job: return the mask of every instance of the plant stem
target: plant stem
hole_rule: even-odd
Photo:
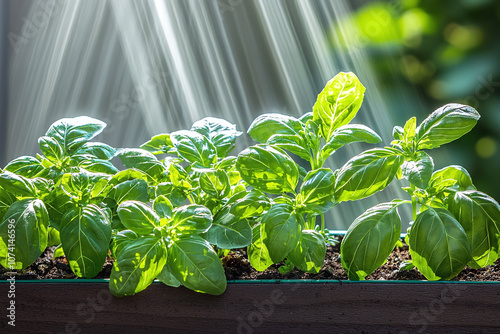
[[[315,225],[315,219],[316,221],[315,217],[312,217],[308,219],[307,229],[314,229]]]
[[[321,215],[321,230],[322,232],[325,231],[325,218],[323,212]]]
[[[417,217],[417,200],[416,196],[412,195],[412,217],[413,221],[415,221]],[[411,185],[412,192],[416,190],[415,186],[411,184],[410,187]]]

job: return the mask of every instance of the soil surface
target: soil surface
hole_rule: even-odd
[[[273,265],[264,272],[259,272],[252,268],[247,257],[246,249],[239,249],[231,252],[222,259],[227,279],[232,280],[284,279],[319,279],[342,280],[348,279],[347,275],[341,264],[340,255],[340,245],[341,237],[338,237],[338,244],[328,247],[324,264],[318,274],[305,273],[297,269],[282,274],[278,269],[285,265],[282,263]],[[65,257],[52,258],[55,246],[46,249],[42,256],[26,269],[16,271],[16,279],[20,280],[39,279],[79,279],[71,270]],[[368,276],[366,280],[425,280],[424,276],[415,268],[410,270],[401,270],[400,267],[403,262],[410,259],[408,246],[404,245],[400,248],[396,247],[385,264]],[[468,281],[500,281],[500,260],[496,260],[495,264],[479,269],[474,269],[467,267],[453,280]],[[94,278],[109,278],[114,259],[108,257],[100,273]],[[8,270],[0,266],[0,280],[8,279],[11,275],[7,275]]]

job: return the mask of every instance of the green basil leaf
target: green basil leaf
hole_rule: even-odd
[[[79,166],[80,167],[89,171],[97,173],[114,174],[118,172],[118,169],[109,161],[104,160],[100,159],[93,159],[91,160],[85,160],[80,163]]]
[[[172,217],[173,207],[170,201],[167,197],[161,195],[156,198],[153,205],[154,210],[160,217],[161,218],[168,218]]]
[[[108,196],[112,198],[119,204],[129,200],[134,200],[144,202],[148,201],[148,183],[142,179],[136,179],[134,180],[129,180],[121,183],[113,187],[110,192]]]
[[[131,201],[126,201],[120,204],[117,210],[117,212],[123,225],[128,229],[130,229],[139,234],[142,235],[150,234],[154,231],[155,227],[160,226],[160,218],[147,204],[137,201],[129,200]]]
[[[253,189],[242,198],[238,200],[231,204],[230,210],[230,214],[231,214],[240,218],[247,218],[256,217],[261,215],[270,208],[270,202],[268,197],[262,192],[256,189]]]
[[[194,291],[216,295],[220,295],[225,291],[227,283],[224,270],[221,261],[209,243],[205,240],[198,236],[193,236],[189,238],[184,238],[174,241],[171,245],[168,251],[169,255],[167,260],[169,270],[180,283],[186,287]]]
[[[450,199],[449,206],[449,210],[463,227],[470,243],[473,263],[468,264],[474,267],[479,268],[493,264],[500,256],[500,206],[493,198],[479,191],[474,190],[470,191],[458,192]]]
[[[49,219],[47,211],[44,204],[41,200],[31,198],[18,201],[12,204],[6,212],[0,225],[0,264],[5,268],[11,268],[11,264],[14,269],[24,269],[35,261],[43,252],[47,246],[48,238],[48,231]],[[11,263],[9,260],[9,253],[15,256]],[[8,242],[13,239],[14,244]]]
[[[60,235],[64,252],[70,265],[72,270],[77,276],[91,278],[95,276],[101,271],[107,255],[111,238],[111,224],[106,213],[97,206],[93,204],[88,205],[68,212],[62,218],[60,229]]]
[[[5,171],[8,171],[24,177],[31,178],[35,176],[39,173],[45,168],[38,159],[30,156],[23,156],[13,160],[5,167]]]
[[[138,234],[131,230],[123,230],[118,232],[114,235],[111,250],[113,255],[116,260],[120,255],[121,250],[131,242],[139,238]]]
[[[363,142],[372,144],[381,143],[382,140],[378,134],[374,131],[368,127],[363,125],[357,124],[349,124],[340,127],[335,130],[332,134],[330,139],[325,145],[322,149],[323,152],[327,153],[327,157],[333,152],[346,145],[357,142]]]
[[[320,134],[319,125],[311,119],[310,118],[305,125],[304,134],[305,140],[309,149],[313,152],[318,152],[321,144],[321,138]]]
[[[17,201],[16,197],[11,193],[7,191],[0,187],[0,220],[1,222],[5,213],[12,204]]]
[[[416,130],[415,141],[417,145],[417,149],[432,149],[455,140],[467,133],[475,126],[480,117],[479,113],[473,108],[469,106],[454,103],[448,104],[436,110],[427,117]]]
[[[61,185],[63,190],[69,195],[77,197],[81,197],[83,193],[87,193],[87,189],[89,186],[89,179],[88,175],[84,172],[78,173],[65,173],[61,179]]]
[[[470,176],[466,169],[460,166],[452,165],[439,170],[433,173],[429,183],[428,190],[429,193],[436,194],[442,191],[447,188],[457,185],[460,191],[471,190],[475,189]]]
[[[397,210],[398,203],[383,203],[369,209],[357,218],[350,226],[341,244],[341,256],[342,264],[348,275],[351,280],[364,280],[364,278],[386,262],[388,257],[393,250],[400,236],[401,230],[401,220]]]
[[[300,235],[301,227],[296,214],[292,205],[286,204],[274,204],[266,214],[262,217],[263,233],[262,237],[269,251],[269,254],[274,263],[278,263],[284,259],[296,246],[300,239]]]
[[[59,257],[65,256],[64,251],[62,245],[63,244],[59,244],[57,248],[54,250],[53,257],[55,259]]]
[[[335,187],[335,198],[337,202],[361,199],[369,196],[383,189],[391,183],[404,160],[404,157],[398,154],[397,151],[385,148],[378,148],[366,151],[350,159],[338,172]]]
[[[207,194],[216,198],[222,198],[228,195],[231,189],[230,181],[227,173],[223,170],[217,170],[205,172],[201,174],[199,180],[200,188],[207,193]]]
[[[98,159],[105,160],[109,160],[113,158],[117,152],[117,150],[106,144],[98,142],[88,142],[83,145],[76,153],[77,155],[82,154],[88,154],[93,156]]]
[[[304,140],[298,135],[274,134],[268,139],[267,144],[272,145],[279,148],[290,151],[291,153],[295,154],[305,160],[310,161],[311,157],[306,144]]]
[[[31,180],[22,176],[12,173],[8,171],[4,171],[0,176],[0,186],[6,191],[16,195],[17,196],[32,197],[36,197],[36,190]]]
[[[318,231],[312,230],[303,230],[301,233],[300,241],[292,251],[287,256],[290,261],[299,269],[305,272],[314,273],[318,273],[322,267],[326,254],[326,243],[324,237]]]
[[[75,151],[87,142],[102,132],[106,125],[105,123],[93,118],[85,116],[79,116],[81,117],[69,118],[64,118],[57,121],[51,125],[46,134],[46,135],[56,140],[62,148],[64,153],[70,153]]]
[[[268,114],[264,114],[259,116],[253,121],[248,130],[248,134],[256,141],[263,144],[266,143],[271,136],[276,134],[289,135],[295,135],[299,133],[303,127],[300,121],[293,117],[275,113]]]
[[[262,225],[260,224],[255,226],[252,230],[253,237],[252,238],[252,243],[248,246],[247,251],[249,260],[252,267],[259,271],[264,271],[270,266],[274,263],[269,254],[269,251],[262,237],[262,231],[261,233]]]
[[[296,163],[284,152],[272,146],[253,146],[246,149],[240,153],[236,164],[236,168],[240,174],[243,180],[252,186],[262,191],[272,194],[281,194],[287,192],[294,192],[298,182],[299,173]]]
[[[156,154],[171,153],[172,149],[173,148],[174,148],[173,144],[170,138],[170,134],[160,134],[155,136],[151,138],[151,140],[141,145],[140,148],[150,152],[156,155]]]
[[[63,150],[62,148],[56,140],[52,138],[47,136],[42,136],[44,137],[40,137],[38,141],[40,149],[43,155],[50,161],[55,163],[56,162],[60,161],[63,156]]]
[[[412,262],[428,280],[447,280],[456,276],[465,266],[471,260],[471,248],[465,231],[458,221],[447,210],[430,208],[417,214],[417,218],[411,228],[409,235],[410,254],[412,258]]]
[[[426,152],[420,151],[415,158],[404,161],[401,167],[403,177],[409,181],[412,184],[421,189],[426,189],[427,185],[428,185],[432,175],[434,167],[434,163],[432,159]]]
[[[170,271],[168,265],[165,265],[160,273],[158,274],[157,279],[161,282],[169,286],[173,287],[177,287],[181,286],[181,284]]]
[[[205,167],[210,167],[217,159],[216,148],[208,138],[195,131],[183,130],[171,133],[170,137],[180,157],[191,163],[198,163]]]
[[[416,117],[411,117],[406,123],[403,130],[404,140],[407,144],[410,144],[413,140],[415,136],[416,128],[416,124],[417,122]]]
[[[333,173],[330,169],[324,168],[310,171],[306,176],[300,190],[300,194],[298,195],[296,200],[299,208],[301,208],[304,212],[323,213],[329,210],[334,205],[334,194],[335,178]]]
[[[151,236],[144,236],[129,243],[120,251],[119,256],[115,262],[112,269],[109,282],[109,288],[112,294],[119,297],[133,295],[147,288],[159,274],[167,262],[167,252],[163,240],[159,238]]]
[[[313,114],[312,112],[308,112],[304,114],[299,118],[299,120],[300,122],[305,125],[306,124],[311,120],[312,122],[313,118]]]
[[[200,133],[210,140],[210,141],[215,147],[217,151],[217,156],[221,158],[227,156],[230,151],[234,148],[235,144],[236,138],[242,134],[242,132],[236,130],[236,125],[230,123],[226,120],[212,117],[206,117],[196,122],[192,125],[191,130]]]
[[[334,131],[340,127],[349,123],[356,115],[362,103],[365,90],[365,88],[354,73],[350,72],[347,73],[341,72],[328,82],[322,92],[318,95],[317,100],[313,107],[313,120],[319,123],[321,128],[321,134],[327,143],[330,140]]]
[[[48,228],[48,239],[47,246],[49,247],[61,244],[60,235],[59,231],[54,228],[50,226]]]
[[[211,244],[215,245],[221,249],[230,249],[246,247],[252,242],[252,229],[247,219],[240,218],[229,213],[230,209],[226,206],[215,215],[212,226],[205,235],[205,237]]]
[[[174,207],[182,206],[185,202],[187,198],[187,196],[185,192],[181,189],[174,187],[172,183],[168,182],[166,182],[158,184],[155,190],[155,196],[157,197],[163,195],[169,198],[169,199]]]
[[[394,126],[392,133],[392,135],[395,141],[396,140],[400,141],[404,140],[404,129],[400,126]]]
[[[190,205],[186,205],[176,208],[173,212],[172,223],[172,227],[176,230],[177,234],[182,235],[190,235],[202,233],[206,232],[210,227],[212,223],[213,218],[211,213],[209,209],[201,205],[192,204]]]
[[[115,174],[111,179],[109,183],[112,185],[116,185],[123,182],[131,180],[140,179],[147,181],[148,181],[148,176],[143,172],[139,170],[131,169],[126,169]]]
[[[165,167],[154,155],[147,151],[140,149],[121,149],[117,154],[124,165],[129,168],[134,168],[143,172],[153,179],[158,179],[165,171]]]

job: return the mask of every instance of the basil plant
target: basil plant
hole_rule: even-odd
[[[253,228],[252,242],[248,249],[248,255],[252,266],[259,270],[264,270],[272,264],[287,259],[289,270],[295,266],[303,271],[317,273],[323,264],[326,252],[325,227],[324,214],[339,202],[335,195],[335,187],[338,172],[324,167],[325,160],[343,146],[355,142],[378,143],[382,140],[373,130],[363,125],[350,123],[357,113],[362,103],[365,88],[353,73],[340,73],[325,85],[311,111],[298,118],[277,114],[265,114],[258,117],[251,125],[248,132],[252,138],[262,144],[247,148],[239,154],[236,163],[236,168],[242,179],[256,190],[267,194],[271,205]],[[286,151],[290,152],[308,162],[310,166],[309,170],[302,168],[290,157]],[[316,216],[321,216],[321,228],[316,227]]]
[[[106,124],[90,117],[64,118],[52,124],[46,134],[38,140],[41,153],[34,157],[24,156],[11,161],[0,174],[0,265],[14,269],[23,269],[30,265],[40,256],[47,246],[60,245],[59,255],[65,254],[73,271],[77,276],[92,277],[101,271],[108,252],[111,235],[111,222],[113,213],[107,203],[113,199],[107,196],[113,188],[110,181],[117,170],[109,160],[114,156],[116,150],[106,144],[89,141],[102,132]],[[9,235],[9,226],[13,223],[15,235]],[[15,263],[9,263],[9,253],[14,255]],[[9,243],[9,236],[13,236],[15,243]]]
[[[399,206],[407,204],[412,206],[412,221],[406,237],[412,260],[405,268],[415,266],[428,280],[445,280],[453,278],[467,265],[473,268],[479,268],[492,264],[499,258],[500,240],[500,206],[493,198],[476,189],[468,172],[463,167],[452,165],[435,171],[433,160],[427,152],[459,138],[471,130],[481,117],[473,107],[457,104],[448,104],[434,111],[418,127],[416,118],[409,119],[404,127],[394,126],[392,146],[369,150],[354,157],[342,167],[337,176],[335,187],[335,196],[338,201],[357,200],[368,196],[385,188],[395,177],[406,180],[409,185],[403,188],[409,195],[410,200],[397,199],[388,203],[383,203],[369,209],[355,220],[349,228],[341,245],[341,257],[343,266],[352,280],[362,280],[385,262],[400,237],[401,221],[398,211]]]

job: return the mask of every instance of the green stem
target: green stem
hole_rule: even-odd
[[[321,214],[321,230],[322,232],[325,231],[325,218],[324,214]]]
[[[413,221],[415,221],[417,217],[417,200],[416,196],[412,195],[412,217]],[[414,185],[411,185],[411,186],[412,191],[416,191],[414,190],[416,189]]]
[[[312,217],[308,219],[307,229],[314,229],[315,223],[315,217]]]

